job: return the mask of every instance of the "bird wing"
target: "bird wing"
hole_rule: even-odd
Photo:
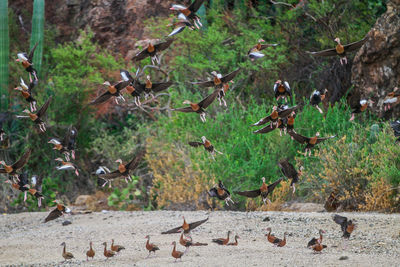
[[[120,174],[119,170],[114,171],[109,173],[104,174],[100,174],[99,177],[105,180],[114,179],[120,177],[121,177],[121,172]]]
[[[285,118],[289,116],[293,111],[297,110],[297,106],[293,106],[295,107],[288,108],[279,112],[278,111],[278,116],[282,118]]]
[[[266,48],[270,47],[274,47],[280,45],[278,44],[262,44],[260,48],[260,51]]]
[[[390,122],[390,125],[393,130],[396,137],[399,135],[400,135],[400,120],[395,120],[397,121]]]
[[[162,42],[158,44],[154,45],[154,46],[157,52],[158,51],[162,51],[168,48],[174,40],[173,38],[170,38],[164,42]]]
[[[214,187],[212,188],[208,191],[207,192],[210,197],[218,197],[218,193],[216,188]]]
[[[320,143],[328,139],[331,139],[337,136],[328,136],[330,137],[317,138],[317,140],[316,144]]]
[[[186,25],[184,24],[182,25],[177,27],[167,36],[172,36],[177,34],[181,32],[185,29]]]
[[[129,71],[122,69],[120,69],[120,73],[121,77],[124,81],[128,81],[132,82],[134,80],[130,73],[129,72]]]
[[[188,113],[189,112],[194,112],[192,108],[190,106],[188,107],[174,109],[172,110],[177,111]]]
[[[315,238],[313,238],[308,242],[307,247],[310,247],[316,244],[317,243],[317,239]]]
[[[202,87],[213,87],[215,85],[213,80],[209,80],[211,81],[194,82],[191,82],[191,84],[196,85],[198,85]]]
[[[24,173],[20,174],[18,178],[19,178],[19,180],[18,184],[20,187],[24,187],[25,185],[29,184],[28,173],[26,172],[22,172]]]
[[[37,46],[38,46],[38,41],[32,48],[30,51],[28,58],[28,62],[32,63],[33,58],[34,54],[34,52]]]
[[[192,230],[204,223],[210,218],[207,217],[206,219],[194,222],[189,224],[189,229]]]
[[[114,85],[114,86],[117,90],[118,91],[122,90],[123,89],[130,84],[130,81],[121,81]]]
[[[139,61],[144,59],[149,56],[149,53],[148,52],[147,47],[135,55],[132,59],[134,61]]]
[[[275,94],[277,94],[277,92],[279,85],[280,84],[276,83],[275,82],[274,87],[273,89]]]
[[[158,83],[153,83],[152,86],[152,91],[157,92],[159,92],[165,90],[170,87],[173,83],[172,81],[168,81],[170,82]]]
[[[111,93],[107,90],[107,91],[98,97],[94,100],[89,103],[91,105],[95,105],[106,102],[108,100],[112,97]]]
[[[52,220],[56,219],[61,216],[62,216],[62,212],[56,208],[55,209],[51,211],[47,217],[45,219],[45,223]]]
[[[288,178],[292,178],[296,176],[297,174],[297,172],[295,168],[288,160],[289,159],[282,159],[278,164],[278,165],[282,171],[284,175]]]
[[[34,185],[35,189],[39,192],[42,192],[42,187],[43,177],[41,176],[37,177],[36,175],[36,184]]]
[[[137,168],[139,164],[146,152],[145,150],[141,150],[140,152],[136,154],[135,158],[133,158],[128,164],[127,163],[125,167],[129,170],[133,170]]]
[[[203,143],[201,142],[188,142],[189,145],[193,147],[198,147],[203,145]]]
[[[365,36],[363,39],[349,44],[345,45],[344,46],[345,51],[348,52],[353,51],[358,49],[367,41],[367,37]]]
[[[161,234],[166,234],[179,233],[180,231],[181,228],[182,230],[182,226],[180,226],[175,228],[174,228],[167,231],[161,232]]]
[[[38,81],[39,80],[33,79],[33,81],[29,84],[28,89],[29,94],[31,95],[32,89],[37,85]]]
[[[268,117],[265,117],[261,119],[256,123],[251,126],[258,126],[263,125],[270,121],[271,121],[271,117],[270,116],[266,116]]]
[[[288,132],[291,137],[294,137],[292,138],[302,144],[307,142],[311,139],[307,137],[306,137],[296,133],[297,132],[291,131]]]
[[[215,91],[200,102],[197,104],[201,107],[205,109],[206,108],[216,99],[220,91],[220,89],[216,89],[218,90],[213,90]]]
[[[257,197],[261,194],[261,190],[259,189],[255,189],[257,190],[245,191],[237,191],[234,193],[251,198],[253,198]]]
[[[48,108],[50,103],[52,99],[52,96],[50,96],[48,100],[45,103],[39,110],[36,114],[38,117],[42,117],[46,112],[47,108]]]
[[[197,11],[201,6],[203,4],[204,0],[195,0],[188,8],[190,11],[194,13],[197,12]]]
[[[145,84],[140,83],[137,79],[135,80],[134,81],[132,85],[135,88],[135,92],[139,93],[138,94],[142,93],[145,89]]]
[[[342,226],[342,225],[346,224],[348,220],[347,217],[341,216],[336,214],[336,215],[333,216],[333,220],[338,224]]]
[[[31,154],[32,150],[33,149],[28,149],[19,160],[12,165],[12,168],[15,169],[19,169],[23,167],[27,162]]]
[[[275,126],[271,127],[271,124],[268,124],[268,125],[258,130],[253,132],[253,133],[257,133],[262,134],[268,133],[276,129],[277,127]]]
[[[272,193],[275,188],[283,179],[281,178],[279,179],[273,183],[269,185],[268,186],[268,193]]]
[[[240,70],[240,68],[239,68],[234,71],[228,74],[221,78],[221,81],[224,83],[230,82],[239,72]]]
[[[286,81],[284,81],[283,85],[286,90],[291,97],[291,89],[289,83]]]
[[[311,52],[307,51],[307,53],[312,55],[315,56],[336,56],[337,54],[336,49],[334,48],[330,49],[314,52]]]

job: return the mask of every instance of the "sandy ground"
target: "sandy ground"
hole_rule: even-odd
[[[343,251],[340,227],[333,222],[330,213],[244,212],[200,212],[155,211],[153,212],[112,212],[65,216],[73,223],[67,226],[62,226],[63,217],[45,224],[41,223],[48,213],[26,213],[7,215],[0,215],[0,265],[23,265],[46,266],[75,265],[93,266],[279,266],[400,266],[400,214],[388,215],[384,214],[346,213],[342,214],[355,220],[358,226],[347,245],[348,249]],[[161,235],[160,232],[181,225],[183,214],[189,222],[209,217],[209,221],[191,232],[194,241],[209,243],[208,246],[191,248],[181,261],[176,264],[171,256],[171,242],[179,240],[179,234]],[[327,230],[324,242],[329,247],[320,254],[315,254],[305,246],[312,237],[317,237],[319,228]],[[282,248],[275,247],[267,241],[264,235],[266,227],[271,227],[276,236],[281,237],[285,231],[290,233],[286,246]],[[125,246],[125,250],[115,257],[105,260],[101,243],[105,241],[110,242],[113,237],[117,244]],[[210,242],[212,238],[225,237],[228,229],[241,237],[238,247],[220,246]],[[151,234],[151,241],[159,245],[160,249],[156,255],[146,259],[145,238],[147,234]],[[61,242],[67,242],[67,251],[72,252],[76,258],[63,264]],[[94,260],[87,262],[85,253],[90,240],[93,241],[96,255]],[[348,256],[347,260],[338,260],[343,256]],[[264,217],[269,217],[271,221],[263,221]],[[185,250],[178,243],[178,250]]]

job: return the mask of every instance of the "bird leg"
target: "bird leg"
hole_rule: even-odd
[[[222,101],[223,101],[225,107],[227,107],[227,104],[224,98],[225,97],[222,97]]]
[[[41,207],[42,197],[41,197],[39,198],[38,199],[38,207]]]
[[[70,160],[69,155],[69,153],[68,152],[64,152],[64,155],[67,162]]]
[[[220,107],[222,105],[221,98],[222,97],[218,97],[219,105]]]
[[[76,160],[75,159],[75,150],[71,150],[71,155],[72,159]]]
[[[80,176],[79,175],[78,169],[75,169],[75,172],[76,176]]]
[[[116,104],[119,105],[117,96],[116,98],[114,98]]]
[[[30,83],[32,83],[32,79],[30,71],[29,73],[29,77]]]
[[[320,107],[316,105],[317,110],[322,114],[324,112],[319,108]]]
[[[355,114],[353,112],[349,121],[353,121],[355,117]]]
[[[292,194],[294,194],[296,190],[295,185],[294,183],[292,186],[292,190],[293,188]]]
[[[211,157],[214,161],[216,161],[214,156],[213,153],[210,153]]]
[[[196,19],[198,23],[200,26],[201,28],[203,26],[200,20],[201,19],[197,17],[197,19]]]
[[[282,130],[280,128],[280,136],[282,136]]]
[[[38,80],[36,72],[33,72],[33,76],[34,75],[36,82]]]
[[[215,153],[216,151],[217,153],[222,155],[223,153],[215,149],[214,148]]]
[[[200,118],[202,122],[206,122],[205,114],[206,115],[205,113],[201,113],[200,116]]]
[[[25,191],[24,194],[24,202],[26,202],[27,198],[27,191]]]

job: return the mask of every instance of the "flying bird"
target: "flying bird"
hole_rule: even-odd
[[[74,158],[75,160],[75,147],[78,130],[75,127],[71,125],[68,129],[63,139],[61,140],[57,138],[52,138],[48,143],[52,144],[54,145],[53,149],[62,152],[62,154],[64,154],[66,161],[70,161],[70,153],[73,160]]]
[[[274,85],[274,91],[275,97],[277,101],[281,98],[283,98],[287,103],[287,98],[290,97],[291,99],[292,95],[292,92],[289,83],[286,81],[277,80]]]
[[[355,114],[361,113],[365,111],[368,107],[368,105],[372,105],[374,102],[371,100],[362,99],[354,105],[352,106],[352,110],[351,117],[349,121],[353,121],[355,117]]]
[[[20,91],[25,100],[30,104],[30,108],[31,112],[35,112],[37,110],[36,107],[36,102],[35,98],[33,98],[32,94],[32,90],[38,82],[37,80],[30,82],[29,86],[27,86],[22,78],[20,78],[20,86],[19,86],[13,89],[19,91]]]
[[[30,116],[17,116],[17,118],[30,118],[37,126],[38,124],[39,129],[41,132],[45,132],[46,130],[46,125],[44,121],[43,122],[43,117],[45,114],[49,106],[52,99],[52,96],[49,97],[49,98],[41,108],[35,113],[30,112],[27,108],[23,112],[28,114]]]
[[[341,229],[343,233],[343,238],[348,239],[349,239],[351,234],[354,230],[356,227],[356,226],[351,219],[350,221],[347,217],[341,216],[336,214],[332,217],[334,221],[335,222],[341,226]]]
[[[173,6],[169,9],[172,10],[177,11],[181,13],[183,15],[189,20],[193,21],[193,23],[198,29],[203,26],[202,25],[200,19],[200,18],[196,13],[201,6],[203,4],[204,0],[194,0],[192,4],[188,7],[181,5],[177,4],[171,5]]]
[[[31,83],[32,81],[32,75],[34,76],[34,80],[38,81],[37,72],[33,67],[33,58],[35,50],[38,45],[38,43],[36,43],[32,48],[30,51],[29,55],[24,52],[19,52],[17,55],[18,58],[16,60],[17,62],[21,62],[22,65],[29,74],[29,77]]]
[[[198,147],[203,146],[205,150],[209,152],[213,160],[215,160],[214,156],[216,152],[220,154],[224,154],[223,153],[215,149],[214,147],[209,140],[207,140],[205,136],[203,136],[201,137],[202,141],[201,142],[195,141],[188,142],[189,145],[193,147]]]
[[[307,151],[310,157],[311,155],[311,149],[314,148],[315,145],[324,141],[336,137],[334,136],[324,137],[320,138],[319,135],[320,135],[318,131],[315,136],[311,137],[306,137],[299,134],[294,131],[290,131],[289,134],[293,139],[302,144],[306,144],[305,151],[305,156],[307,156]]]
[[[319,106],[319,105],[325,98],[327,91],[327,89],[326,89],[323,91],[317,90],[313,91],[313,92],[310,97],[310,105],[314,106],[322,115],[323,112]]]
[[[138,62],[148,57],[151,57],[152,64],[154,65],[154,61],[160,64],[159,58],[158,58],[157,54],[164,50],[165,50],[171,45],[174,40],[173,38],[172,38],[167,39],[167,40],[153,45],[150,41],[147,46],[147,47],[135,55],[132,59],[133,61]]]
[[[249,191],[244,191],[234,192],[236,193],[243,196],[251,198],[255,198],[259,196],[261,196],[262,199],[264,204],[266,204],[267,199],[270,203],[271,202],[268,198],[268,195],[273,192],[273,191],[278,184],[284,179],[281,178],[279,179],[273,183],[269,185],[268,186],[265,182],[265,177],[262,177],[262,182],[263,180],[262,186],[258,189],[253,190]]]
[[[295,192],[295,182],[296,184],[299,180],[300,175],[301,176],[303,171],[303,167],[301,166],[298,172],[295,168],[288,160],[289,159],[283,159],[279,161],[278,165],[285,177],[292,180],[291,181],[290,186],[291,186],[293,190],[293,195]]]
[[[208,218],[188,224],[186,221],[184,216],[182,216],[183,220],[183,224],[182,225],[175,228],[171,229],[167,231],[162,232],[161,234],[167,234],[180,233],[183,229],[183,232],[187,235],[189,235],[191,230],[195,229],[196,228],[207,221],[208,219]]]
[[[71,211],[71,210],[56,200],[53,202],[57,203],[56,208],[51,211],[47,217],[46,217],[44,222],[46,223],[52,220],[56,219],[60,217],[66,213],[70,213]]]
[[[17,171],[18,171],[24,167],[24,166],[28,161],[32,151],[32,149],[27,149],[20,159],[14,163],[10,165],[8,165],[4,162],[6,161],[0,161],[0,165],[3,165],[4,167],[5,168],[0,168],[0,173],[8,174],[9,175],[13,177],[18,179],[18,176]]]
[[[260,52],[260,51],[265,49],[269,47],[274,47],[280,45],[278,44],[264,44],[265,40],[261,39],[259,39],[257,44],[251,48],[248,52],[248,56],[252,62],[253,61],[256,59],[261,58],[265,56],[266,55]]]
[[[308,242],[307,247],[307,248],[311,248],[319,242],[320,243],[322,243],[323,238],[323,234],[326,233],[324,230],[320,229],[319,232],[319,236],[320,234],[319,238],[313,238]]]
[[[210,197],[215,197],[219,199],[225,201],[226,205],[229,206],[229,201],[231,201],[233,205],[234,203],[234,202],[231,198],[230,192],[228,190],[224,185],[221,180],[219,180],[218,185],[216,185],[208,191],[207,192]]]

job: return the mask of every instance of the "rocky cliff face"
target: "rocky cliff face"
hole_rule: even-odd
[[[57,40],[61,42],[70,40],[76,38],[79,29],[84,29],[87,25],[94,31],[96,41],[105,47],[117,53],[120,53],[126,60],[133,56],[136,51],[135,46],[136,41],[142,39],[147,39],[144,35],[145,21],[154,17],[168,17],[171,13],[169,8],[174,1],[170,0],[52,0],[46,2],[46,22],[56,26],[58,31]],[[14,9],[17,16],[22,15],[23,20],[26,28],[30,29],[30,16],[24,17],[25,9],[29,15],[32,13],[32,1],[20,0],[15,0],[10,2],[10,7]],[[189,1],[177,1],[180,3],[185,3]]]
[[[381,115],[389,115],[383,113],[383,98],[397,86],[400,86],[400,0],[390,0],[387,5],[387,12],[380,17],[368,34],[368,41],[358,52],[353,61],[352,76],[352,81],[355,86],[354,91],[356,95],[360,95],[361,97],[372,98],[375,103],[373,111]],[[394,109],[395,115],[400,115],[400,105]]]

